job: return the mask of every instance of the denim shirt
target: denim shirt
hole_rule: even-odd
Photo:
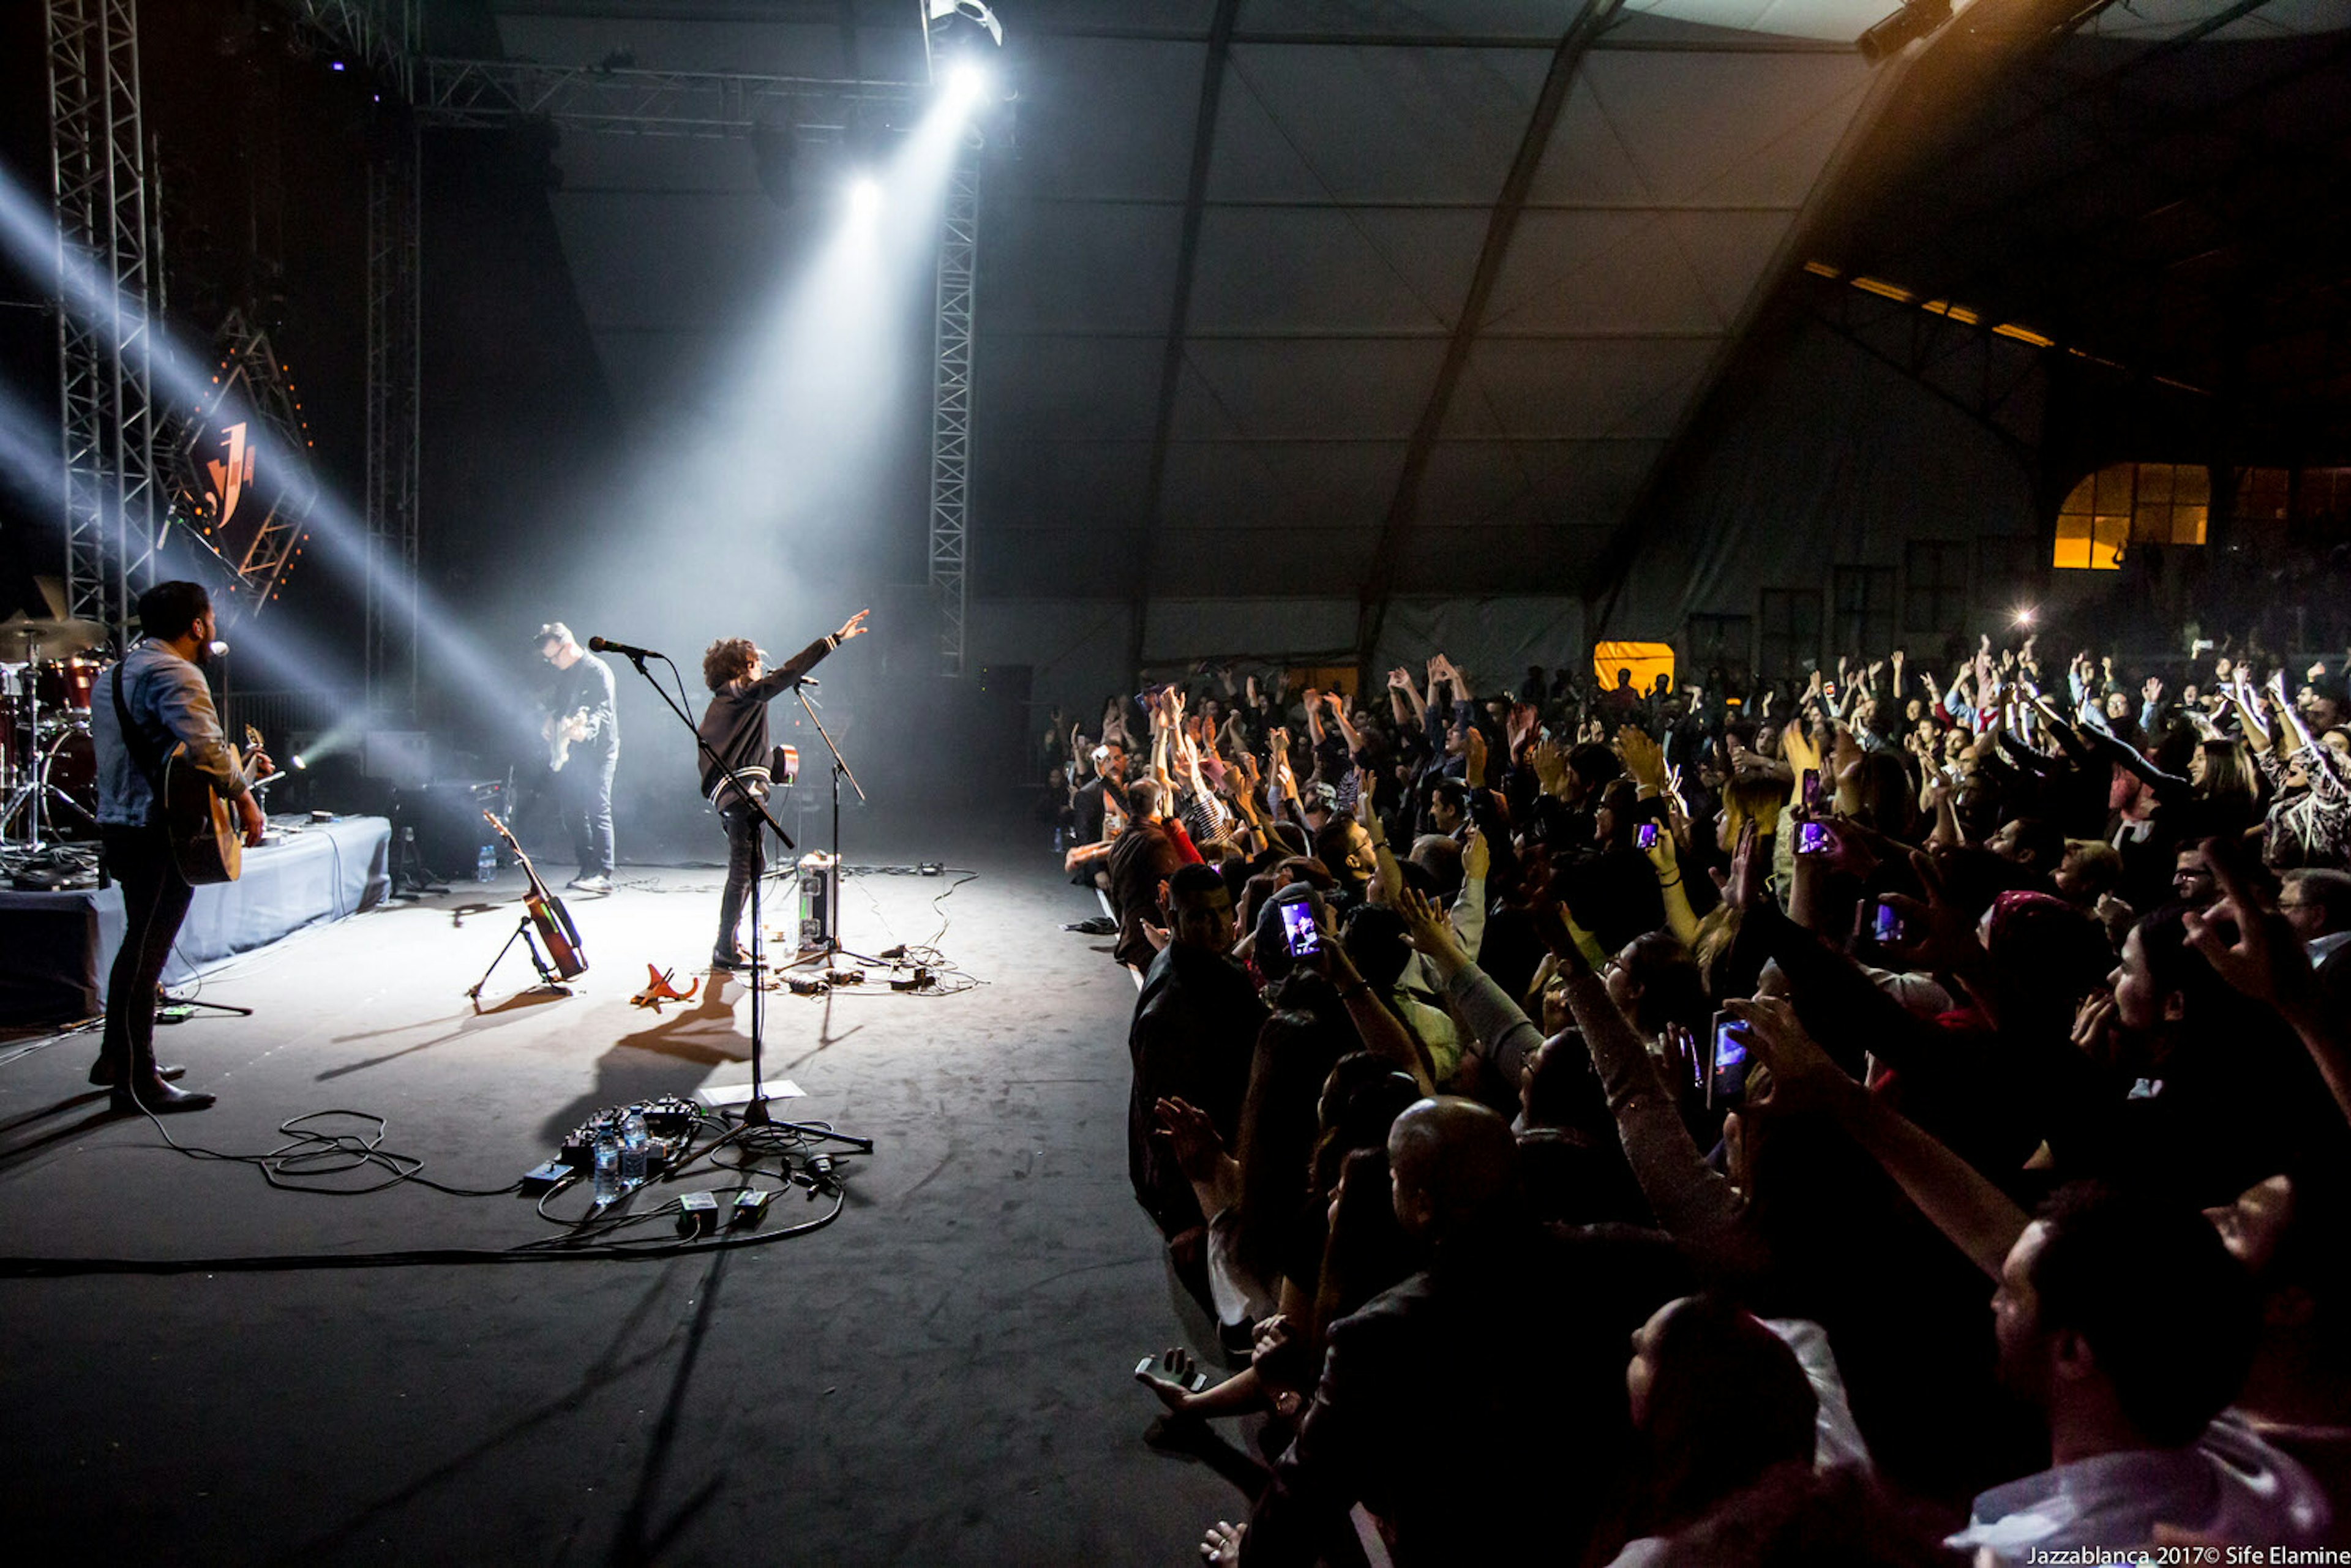
[[[158,771],[176,743],[186,744],[193,766],[230,799],[247,793],[249,786],[236,754],[225,742],[204,676],[195,664],[152,640],[141,640],[115,669],[100,677],[91,697],[91,728],[99,774],[100,824],[138,828],[148,824],[152,800],[152,786],[122,737],[113,698],[119,672],[123,703],[136,729],[145,737]]]

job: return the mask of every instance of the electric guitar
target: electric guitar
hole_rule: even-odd
[[[166,831],[174,862],[182,877],[193,886],[234,882],[240,874],[244,837],[235,811],[209,778],[193,767],[185,742],[176,744],[165,760],[156,819]],[[263,739],[257,730],[247,725],[243,732],[248,752],[260,750]],[[241,771],[245,765],[231,747],[231,755]]]
[[[589,738],[595,732],[590,708],[583,707],[568,716],[550,716],[543,727],[543,736],[549,746],[550,771],[559,772],[568,761],[569,749],[574,743]]]
[[[515,854],[529,883],[524,904],[559,979],[568,981],[585,972],[589,965],[578,933],[561,900],[548,890],[521,846],[499,819],[485,808],[482,814]]]

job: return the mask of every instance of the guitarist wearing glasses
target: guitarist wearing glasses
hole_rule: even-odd
[[[159,1113],[199,1111],[214,1103],[215,1096],[172,1086],[184,1069],[156,1065],[152,1039],[158,984],[193,894],[156,805],[166,766],[191,771],[229,807],[247,845],[259,845],[266,821],[250,786],[275,770],[257,748],[244,765],[224,737],[204,671],[218,631],[207,591],[193,581],[166,581],[143,592],[137,607],[143,635],[94,692],[91,723],[100,792],[99,818],[105,865],[123,893],[125,932],[110,974],[101,1054],[89,1073],[91,1082],[110,1087],[115,1111]]]
[[[609,893],[614,857],[611,792],[619,740],[613,674],[607,662],[582,649],[563,622],[549,622],[538,629],[539,653],[558,673],[547,699],[549,714],[544,727],[560,819],[571,838],[580,870],[567,886],[582,892]]]

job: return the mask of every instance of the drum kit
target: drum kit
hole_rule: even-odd
[[[35,620],[19,617],[0,622],[0,854],[37,854],[61,839],[86,840],[96,837],[98,800],[96,757],[90,733],[90,706],[105,664],[106,628],[93,622],[76,620]]]

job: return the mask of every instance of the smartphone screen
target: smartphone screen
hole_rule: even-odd
[[[1644,822],[1637,828],[1636,840],[1638,847],[1645,851],[1654,848],[1658,841],[1658,826],[1653,822]]]
[[[1321,951],[1322,939],[1311,904],[1307,899],[1284,900],[1279,904],[1286,948],[1292,957],[1303,959]]]
[[[1829,831],[1826,825],[1819,822],[1804,822],[1800,827],[1796,849],[1796,853],[1810,855],[1825,853],[1830,846]]]
[[[1802,800],[1807,810],[1816,812],[1821,809],[1823,792],[1819,769],[1806,768],[1802,773]]]
[[[1735,1107],[1742,1101],[1747,1072],[1748,1054],[1745,1025],[1719,1013],[1715,1019],[1708,1087],[1708,1104]]]
[[[1881,901],[1874,906],[1871,929],[1874,938],[1880,943],[1898,942],[1902,938],[1903,922],[1897,911]]]

